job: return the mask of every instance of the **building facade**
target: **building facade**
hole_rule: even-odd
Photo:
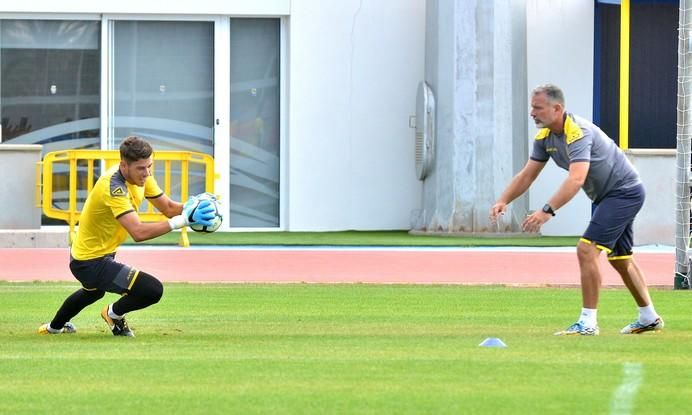
[[[419,204],[420,182],[416,181],[410,116],[415,113],[415,85],[422,78],[425,4],[417,0],[372,2],[348,1],[330,4],[315,0],[264,0],[237,2],[202,0],[194,3],[142,2],[37,1],[24,4],[3,4],[0,16],[0,117],[2,121],[2,143],[42,144],[45,152],[71,148],[115,149],[126,135],[139,134],[151,140],[157,150],[190,150],[214,155],[218,174],[216,189],[228,209],[226,227],[237,230],[293,230],[400,229],[408,227],[411,212]]]
[[[226,230],[280,230],[297,231],[410,229],[422,209],[424,185],[416,176],[414,121],[417,85],[425,77],[427,1],[423,0],[341,1],[281,0],[169,2],[124,0],[119,2],[74,0],[62,1],[0,2],[0,115],[3,144],[43,144],[44,152],[72,148],[114,149],[125,136],[137,133],[151,140],[158,150],[194,150],[215,156],[217,173],[216,190],[226,203]],[[620,1],[548,0],[493,0],[494,9],[506,6],[525,11],[526,104],[515,110],[526,112],[527,131],[510,131],[530,145],[535,130],[528,119],[528,91],[535,85],[551,81],[565,88],[569,110],[600,122],[617,141],[619,131],[612,127],[612,97],[618,90],[612,76],[613,39]],[[674,181],[672,140],[645,134],[635,142],[644,144],[629,153],[651,192],[637,230],[644,243],[672,241],[673,216],[659,213],[672,208]],[[581,194],[543,229],[549,235],[580,235],[591,211],[589,201]],[[678,1],[632,0],[632,17],[639,28],[648,23],[668,28]],[[540,207],[565,176],[550,164],[528,197],[528,209]],[[652,86],[638,81],[631,100],[645,101]],[[633,33],[631,48],[658,48],[636,43],[652,35]],[[637,68],[652,67],[642,52],[633,63]],[[461,8],[481,3],[454,0]],[[661,74],[642,74],[640,79],[661,78]],[[629,116],[640,123],[641,113]],[[656,120],[670,116],[666,109]],[[673,105],[663,97],[660,105]],[[647,224],[658,221],[654,230]],[[654,15],[660,20],[644,21]]]

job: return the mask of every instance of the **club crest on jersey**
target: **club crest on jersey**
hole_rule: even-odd
[[[114,196],[125,196],[127,193],[123,188],[122,186],[115,186],[111,191],[111,195]]]

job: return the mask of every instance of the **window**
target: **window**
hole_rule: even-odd
[[[232,227],[279,227],[280,140],[280,19],[231,19],[230,34],[231,38],[230,57],[231,61],[230,134],[230,223]]]
[[[670,149],[676,147],[678,10],[677,1],[638,0],[631,3],[630,11],[629,114],[629,148],[650,149]],[[619,97],[620,5],[597,2],[596,7],[595,36],[594,119],[605,132],[617,142],[619,141]]]
[[[100,21],[40,20],[1,20],[0,25],[0,117],[2,125],[2,142],[16,144],[41,144],[43,153],[67,149],[100,148],[100,58]],[[69,163],[58,163],[55,168],[53,201],[61,208],[68,208]],[[63,224],[63,222],[42,217],[42,224]],[[81,165],[77,180],[86,180],[85,169]],[[80,193],[78,202],[82,203],[87,195]]]
[[[214,40],[214,23],[190,21],[114,21],[113,62],[113,113],[110,119],[112,147],[116,149],[124,138],[130,135],[138,135],[146,138],[156,150],[194,151],[213,155]],[[200,178],[191,180],[189,190],[192,195],[204,191],[203,173],[200,166],[197,172],[193,171],[196,166],[191,166],[191,174]],[[178,185],[179,179],[174,176],[172,182]]]
[[[129,135],[139,135],[151,142],[155,150],[194,151],[216,156],[216,170],[228,172],[222,176],[223,188],[216,188],[228,208],[226,224],[238,228],[280,228],[281,134],[281,18],[233,18],[225,16],[164,20],[165,16],[126,19],[106,16],[99,20],[95,15],[92,20],[0,19],[0,118],[2,122],[1,143],[42,144],[44,153],[68,149],[117,149],[121,141]],[[56,165],[54,202],[62,209],[67,209],[68,164]],[[190,194],[204,191],[202,166],[191,165]],[[171,196],[177,199],[180,181],[176,174],[176,166],[172,166]],[[86,180],[86,166],[78,165],[78,181]],[[81,193],[78,197],[78,208],[87,196]],[[160,171],[155,164],[155,173],[161,182]],[[100,27],[109,27],[102,35]],[[43,224],[54,223],[44,218]]]
[[[1,20],[0,25],[0,116],[2,122],[2,142],[20,144],[44,144],[44,153],[69,148],[98,148],[100,141],[99,117],[100,109],[100,21],[36,20]]]

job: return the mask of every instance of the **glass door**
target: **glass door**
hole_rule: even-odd
[[[280,75],[281,71],[280,52],[280,19],[232,18],[230,24],[230,206],[230,226],[236,228],[278,228],[280,224],[280,161],[281,133],[280,128]]]
[[[139,135],[149,140],[155,150],[194,151],[214,155],[214,21],[191,21],[113,20],[111,27],[112,36],[111,55],[111,108],[109,120],[109,148],[117,148],[122,140],[129,135]],[[190,181],[190,194],[204,191],[203,171],[199,166],[199,171],[190,173],[200,177]],[[179,183],[178,179],[174,177],[171,183]]]
[[[226,209],[223,229],[280,229],[281,223],[281,92],[281,18],[233,18],[221,16],[208,18],[172,20],[106,16],[110,37],[107,43],[108,74],[107,147],[115,149],[126,136],[135,134],[147,138],[157,150],[195,151],[214,155],[217,174],[215,192],[221,196],[222,207]],[[190,194],[204,191],[201,171],[199,180],[191,181]],[[172,177],[172,183],[178,183],[177,177]]]

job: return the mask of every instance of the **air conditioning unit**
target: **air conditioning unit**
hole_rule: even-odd
[[[432,169],[434,158],[435,126],[435,99],[431,88],[422,80],[418,86],[416,102],[415,152],[416,173],[419,180],[424,180]]]

